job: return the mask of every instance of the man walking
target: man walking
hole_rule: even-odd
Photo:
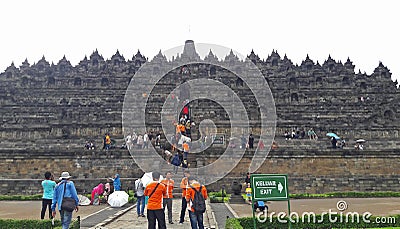
[[[203,214],[206,210],[205,201],[208,197],[206,187],[202,185],[192,177],[189,180],[190,185],[188,189],[187,190],[186,198],[188,205],[189,211],[189,215],[191,226],[192,229],[204,229],[203,218]]]
[[[138,217],[145,217],[144,213],[145,201],[144,190],[144,186],[142,182],[141,178],[140,178],[135,181],[135,189],[137,200],[137,211]]]
[[[182,203],[181,208],[180,219],[179,223],[181,226],[184,222],[184,218],[186,213],[187,206],[186,195],[187,188],[189,187],[189,180],[190,174],[189,170],[185,170],[187,171],[184,171],[184,177],[181,182],[180,185],[181,190],[182,188]]]
[[[166,189],[165,185],[159,182],[160,174],[159,172],[152,172],[153,181],[149,183],[146,187],[144,194],[146,196],[148,196],[147,213],[148,225],[148,229],[156,229],[156,220],[158,223],[158,229],[166,229],[165,216],[163,209],[163,196],[166,195]]]
[[[166,186],[166,195],[164,195],[163,202],[164,213],[166,206],[168,209],[168,220],[169,224],[173,224],[172,215],[172,206],[173,194],[172,196],[174,185],[174,180],[170,179],[172,178],[172,174],[171,172],[167,172],[166,174],[166,178],[160,182]]]
[[[76,189],[73,182],[69,180],[71,177],[68,172],[62,172],[61,177],[58,179],[62,181],[55,187],[54,191],[51,208],[52,210],[52,217],[54,218],[56,214],[56,205],[58,205],[58,209],[60,213],[61,219],[62,229],[68,229],[71,222],[72,216],[72,210],[71,212],[67,211],[61,209],[62,203],[64,197],[69,197],[74,199],[75,201],[75,207],[76,205],[75,211],[78,212],[78,206],[79,200],[78,198]]]

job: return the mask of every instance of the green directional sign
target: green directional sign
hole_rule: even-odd
[[[252,198],[254,200],[287,200],[289,199],[287,179],[287,174],[252,174],[250,178],[251,178]]]

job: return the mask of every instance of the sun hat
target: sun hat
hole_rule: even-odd
[[[62,172],[61,174],[61,178],[60,176],[59,180],[68,179],[72,177],[73,176],[69,176],[71,175],[67,172]]]

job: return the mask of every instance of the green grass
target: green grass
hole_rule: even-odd
[[[225,203],[229,202],[230,194],[226,194],[226,192],[224,192],[224,198],[221,191],[217,192],[210,192],[209,191],[208,196],[210,200],[210,202],[218,203],[222,203],[226,202]]]

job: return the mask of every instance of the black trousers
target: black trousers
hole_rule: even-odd
[[[49,210],[49,218],[52,219],[52,213],[51,209],[52,199],[42,199],[42,204],[41,215],[41,219],[44,219],[46,211],[47,206]]]
[[[149,210],[148,208],[147,213],[148,225],[148,229],[156,229],[156,220],[158,223],[158,229],[166,229],[165,215],[163,209],[153,210]]]
[[[184,222],[184,218],[186,213],[187,206],[187,202],[185,197],[182,198],[182,203],[180,217],[180,221],[178,222],[182,223]]]

